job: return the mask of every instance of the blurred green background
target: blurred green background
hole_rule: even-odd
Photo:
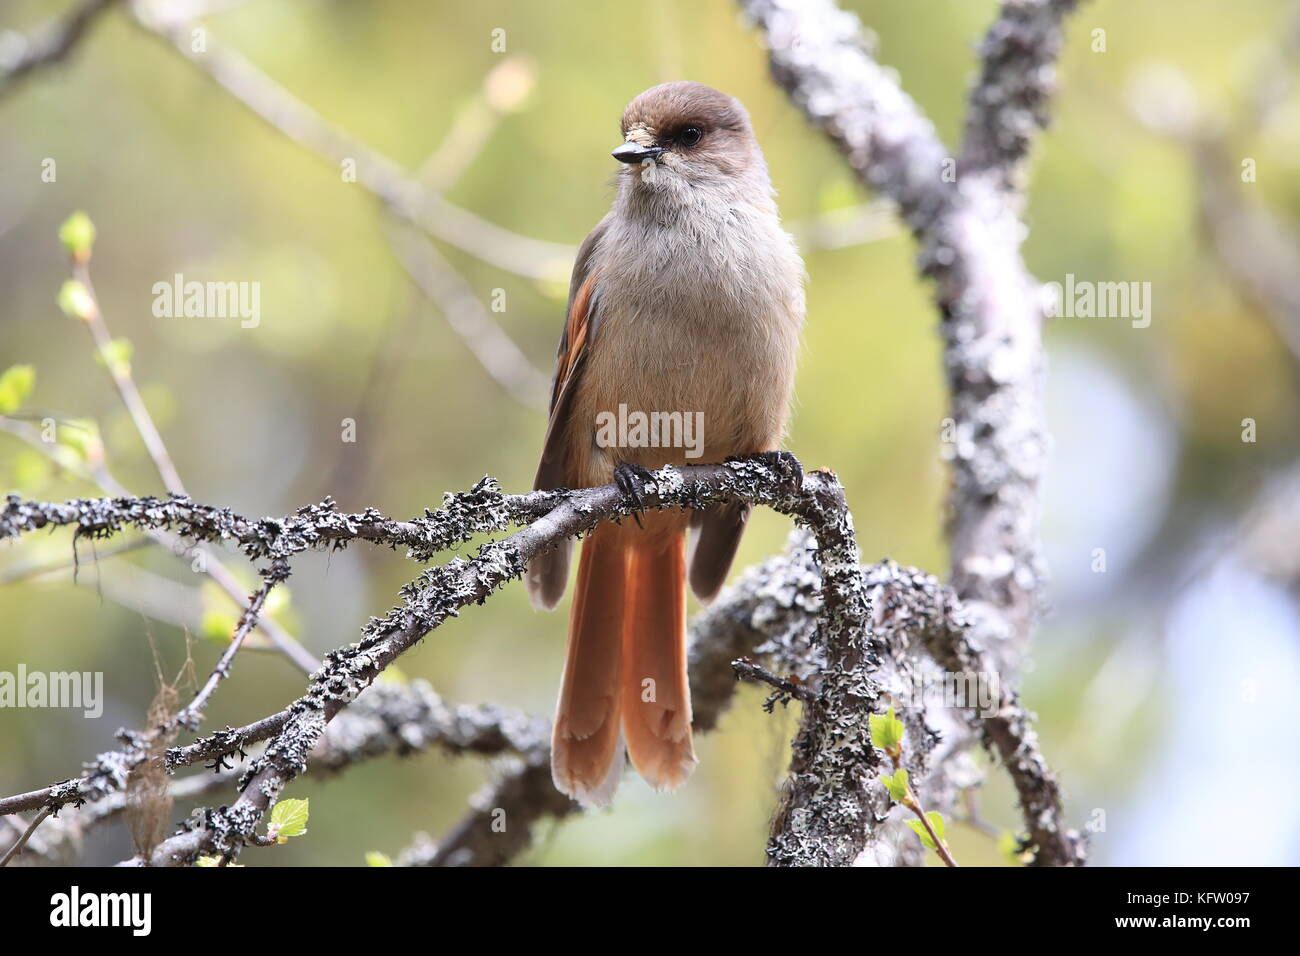
[[[1298,862],[1296,587],[1230,552],[1236,522],[1300,446],[1296,367],[1268,317],[1222,266],[1198,223],[1196,166],[1187,147],[1148,122],[1188,109],[1219,124],[1235,189],[1294,228],[1300,216],[1300,103],[1283,50],[1295,11],[1287,2],[1146,4],[1087,2],[1070,23],[1053,123],[1036,150],[1025,257],[1040,280],[1151,281],[1155,306],[1149,329],[1118,319],[1057,319],[1047,329],[1049,414],[1056,447],[1045,493],[1044,538],[1055,581],[1023,690],[1078,824],[1105,821],[1092,840],[1097,863]],[[395,260],[375,198],[263,122],[121,10],[107,13],[68,63],[37,75],[0,101],[0,366],[34,364],[38,379],[25,413],[97,420],[113,474],[136,493],[159,493],[159,481],[80,324],[61,315],[54,298],[69,269],[55,233],[71,211],[85,208],[99,228],[92,273],[110,329],[134,344],[133,371],[193,498],[253,515],[278,515],[331,494],[345,508],[413,515],[490,473],[512,491],[529,488],[546,420],[494,382]],[[575,246],[610,205],[619,114],[630,97],[661,80],[692,78],[737,95],[750,109],[786,219],[801,237],[808,268],[808,319],[790,447],[808,467],[833,466],[848,489],[866,559],[888,556],[944,575],[941,347],[928,288],[916,278],[913,241],[873,211],[843,162],[770,82],[760,41],[725,0],[627,5],[584,0],[447,2],[255,0],[219,4],[201,21],[213,46],[236,50],[340,128],[414,171],[435,155],[450,180],[449,134],[468,162],[445,190],[449,201],[517,234]],[[112,747],[115,727],[140,725],[154,689],[153,642],[170,672],[185,658],[183,620],[191,625],[196,666],[206,675],[234,618],[223,600],[171,555],[154,548],[90,566],[84,542],[78,582],[64,571],[0,585],[0,669],[104,671],[108,705],[99,721],[64,711],[0,711],[0,792],[26,791],[75,774],[82,759]],[[678,796],[656,795],[632,778],[614,810],[543,829],[524,862],[536,864],[757,864],[787,756],[794,712],[766,716],[755,689],[744,689],[719,731],[700,740],[701,769]],[[429,753],[374,762],[336,779],[295,781],[287,795],[313,798],[309,837],[243,857],[244,864],[359,864],[370,849],[395,854],[419,831],[442,833],[489,776],[484,764]],[[453,702],[497,701],[549,716],[559,678],[567,613],[536,614],[518,584],[442,628],[399,663]],[[950,144],[959,140],[977,41],[997,10],[992,0],[846,2],[879,37],[879,53]],[[317,654],[350,641],[418,570],[397,553],[360,547],[298,559],[279,619]],[[564,283],[526,278],[438,244],[483,304],[504,289],[506,310],[492,316],[548,376],[563,312]],[[209,726],[240,725],[279,708],[303,688],[302,676],[273,655],[246,654],[209,711]],[[178,273],[189,279],[260,282],[262,320],[154,318],[152,286]],[[41,500],[97,493],[0,431],[0,486]],[[1224,810],[1223,777],[1253,772],[1278,834]],[[0,550],[0,577],[69,555],[70,535],[33,536]],[[788,522],[764,511],[750,525],[737,570],[782,546]],[[69,3],[4,0],[0,30],[29,33]],[[963,863],[1001,863],[994,839],[953,824],[954,852]],[[131,854],[124,826],[111,825],[90,840],[86,860],[110,863]],[[980,802],[998,828],[1016,824],[1012,795],[996,771]],[[1244,122],[1263,83],[1277,94],[1266,121]],[[1239,157],[1257,160],[1258,182],[1236,183]],[[1257,421],[1258,441],[1241,442],[1242,418]],[[356,419],[356,442],[340,440],[345,418]],[[1106,573],[1093,572],[1095,548],[1107,549]],[[56,182],[41,179],[46,158],[56,160]]]

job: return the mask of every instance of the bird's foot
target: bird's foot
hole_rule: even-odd
[[[641,513],[644,509],[643,495],[645,490],[645,483],[653,481],[653,474],[647,469],[638,465],[622,462],[614,467],[614,482],[632,507],[632,514],[639,527],[644,527],[641,520]]]

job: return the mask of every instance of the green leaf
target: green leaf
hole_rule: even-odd
[[[937,811],[928,811],[926,816],[935,832],[941,840],[946,838],[945,826],[943,816]]]
[[[370,867],[393,867],[391,859],[386,854],[376,851],[370,851],[365,854],[366,865]]]
[[[897,749],[901,744],[905,731],[904,725],[895,716],[895,710],[891,707],[886,715],[871,714],[869,718],[869,725],[872,745],[887,752]]]
[[[96,228],[87,214],[82,211],[77,211],[60,226],[59,239],[75,262],[84,262],[89,260],[96,236]]]
[[[116,378],[124,378],[130,375],[133,347],[130,341],[124,338],[116,338],[105,344],[96,355],[97,362],[106,368]]]
[[[95,307],[93,299],[86,288],[79,280],[69,279],[62,284],[57,299],[58,304],[64,313],[70,317],[88,321],[95,315]]]
[[[267,834],[279,842],[284,842],[286,838],[304,835],[307,831],[309,799],[285,799],[276,804],[273,809]]]
[[[195,866],[200,867],[217,867],[219,863],[219,859],[215,856],[200,856],[195,862]]]
[[[30,365],[13,365],[0,375],[0,415],[11,414],[23,406],[33,389],[36,375],[34,367]]]
[[[909,772],[901,767],[894,775],[882,775],[881,779],[893,800],[901,802],[907,799],[909,788]]]
[[[928,849],[937,850],[937,846],[922,823],[917,820],[907,820],[907,825],[916,832],[924,846]]]

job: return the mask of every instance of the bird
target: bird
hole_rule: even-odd
[[[658,84],[632,99],[621,116],[616,195],[611,209],[582,243],[577,253],[554,373],[548,422],[534,485],[535,489],[592,488],[614,481],[637,504],[651,468],[761,455],[802,477],[797,459],[782,449],[789,417],[805,307],[805,269],[793,239],[782,226],[769,173],[747,111],[737,99],[698,82]],[[705,604],[717,596],[733,560],[750,511],[743,503],[723,503],[700,510],[652,511],[628,521],[599,524],[582,542],[552,741],[552,776],[556,788],[588,808],[610,805],[627,762],[656,791],[679,788],[696,766],[687,668],[686,586]],[[566,588],[573,542],[567,540],[529,561],[524,578],[534,607],[550,610],[559,603]]]

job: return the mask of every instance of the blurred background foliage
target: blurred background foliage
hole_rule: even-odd
[[[1223,137],[1232,189],[1295,229],[1300,218],[1300,95],[1293,86],[1295,6],[1284,2],[1140,4],[1101,0],[1084,4],[1070,23],[1052,129],[1040,141],[1030,194],[1026,260],[1040,279],[1152,282],[1154,311],[1149,329],[1118,319],[1057,318],[1047,329],[1053,458],[1045,490],[1043,531],[1054,583],[1024,688],[1048,756],[1067,784],[1072,819],[1105,827],[1092,837],[1097,863],[1296,862],[1300,856],[1296,770],[1299,667],[1294,586],[1234,553],[1238,522],[1300,445],[1296,367],[1271,321],[1217,258],[1198,217],[1198,175],[1191,149],[1160,127],[1194,111]],[[104,16],[73,58],[0,98],[0,368],[31,363],[38,374],[25,413],[97,421],[111,471],[135,493],[162,487],[80,324],[61,315],[54,298],[69,269],[55,233],[72,210],[86,208],[99,228],[92,273],[110,329],[134,344],[133,371],[192,496],[252,515],[278,515],[330,494],[344,507],[415,515],[488,473],[518,491],[530,487],[545,421],[490,378],[394,259],[375,198],[259,119],[119,9]],[[808,467],[832,466],[847,486],[864,553],[944,573],[945,472],[938,433],[947,408],[935,311],[913,265],[914,243],[885,217],[858,214],[868,196],[768,78],[761,45],[728,2],[254,0],[216,4],[202,25],[345,131],[417,171],[467,116],[483,121],[484,140],[445,192],[452,202],[520,235],[576,246],[610,205],[619,112],[630,97],[658,81],[690,77],[736,94],[750,109],[788,222],[866,223],[862,242],[805,241],[809,312],[790,447]],[[70,776],[122,726],[140,726],[155,685],[154,648],[170,674],[184,661],[187,630],[201,674],[213,664],[235,616],[222,596],[161,548],[143,549],[92,566],[83,541],[80,567],[0,585],[0,669],[104,671],[107,705],[99,721],[66,711],[0,711],[0,792],[22,792]],[[761,691],[745,688],[719,731],[700,740],[701,769],[676,797],[627,781],[616,809],[543,830],[526,863],[758,864],[795,715],[763,715]],[[487,776],[483,764],[427,754],[375,762],[336,779],[295,781],[288,794],[313,798],[309,836],[244,858],[249,865],[360,863],[370,849],[396,854],[416,831],[443,832]],[[497,701],[549,716],[559,678],[566,613],[535,614],[518,585],[447,625],[400,662],[453,702]],[[993,0],[853,0],[888,63],[950,144],[959,140],[978,38],[997,10]],[[299,559],[277,618],[317,654],[353,639],[368,615],[384,611],[416,568],[389,551],[360,548]],[[439,245],[483,303],[505,290],[501,326],[548,375],[563,311],[563,283],[525,278]],[[262,319],[255,329],[231,319],[154,318],[152,286],[179,273],[188,279],[260,282]],[[302,689],[303,677],[274,655],[247,653],[209,711],[209,726],[240,725],[281,707]],[[97,492],[0,431],[0,486],[43,500]],[[71,557],[69,535],[33,536],[0,551],[0,578]],[[787,522],[763,511],[746,534],[738,569],[781,547]],[[29,33],[67,2],[4,0],[0,30]],[[962,863],[1001,863],[995,839],[967,827],[947,828]],[[1270,825],[1230,812],[1223,775],[1251,779]],[[979,802],[996,828],[1015,826],[1013,796],[995,771]],[[109,863],[130,854],[123,825],[95,834],[85,859]],[[1274,98],[1266,120],[1244,123],[1265,87]],[[1237,182],[1242,157],[1257,161],[1257,183]],[[340,440],[345,418],[357,419],[355,444]],[[1242,442],[1243,418],[1257,422],[1257,442]],[[43,159],[57,161],[57,181],[41,181]]]

